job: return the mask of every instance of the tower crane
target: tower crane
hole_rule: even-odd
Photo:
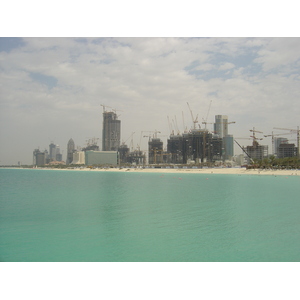
[[[187,103],[187,104],[191,114],[192,120],[194,124],[194,129],[196,129],[196,123],[198,123],[198,113],[197,115],[195,119],[194,120],[193,114],[188,102]]]
[[[103,112],[105,112],[105,107],[108,107],[109,108],[116,114],[117,111],[121,111],[123,110],[118,110],[109,106],[102,104],[99,105],[103,107]]]
[[[209,122],[203,121],[202,124],[205,124],[205,130],[206,128],[206,124],[216,124],[212,122]],[[232,122],[228,122],[226,123],[227,125],[234,124],[237,122],[233,121]]]
[[[184,118],[184,114],[182,110],[182,116],[184,131],[184,133],[187,133],[187,127],[185,125]]]
[[[161,133],[159,130],[158,132],[155,128],[155,131],[141,131],[143,132],[154,133],[153,136],[153,138],[157,139],[157,133]],[[149,137],[150,140],[151,135],[148,136],[143,136],[145,137]]]
[[[205,128],[206,130],[207,119],[208,121],[208,116],[210,111],[212,100],[211,100],[209,105],[208,112],[207,113],[205,121],[203,118],[204,123],[203,121],[202,124],[205,124]]]
[[[252,163],[254,163],[253,159],[251,157],[246,151],[244,148],[244,147],[241,146],[236,140],[235,138],[234,140],[239,147],[241,148],[244,153],[248,156]],[[244,138],[247,139],[251,139],[249,138]]]
[[[253,133],[253,135],[249,137],[253,138],[253,146],[256,146],[258,144],[257,140],[263,140],[263,138],[257,138],[255,135],[256,132],[259,133],[263,134],[263,132],[255,130],[254,126],[252,131],[251,128],[249,131]]]
[[[125,142],[122,142],[122,145],[125,145],[128,140],[132,137],[135,132],[131,132],[133,133],[127,138]]]
[[[272,134],[266,135],[263,136],[266,137],[270,137],[271,135],[272,139],[272,149],[274,155],[275,153],[275,144],[274,137],[277,136],[289,135],[293,133],[274,134],[273,135],[273,131]]]
[[[298,160],[300,156],[300,142],[299,144],[300,137],[300,133],[299,126],[297,126],[297,129],[293,129],[281,128],[274,127],[274,129],[285,130],[291,131],[289,132],[292,133],[296,133],[297,135],[297,149],[298,147],[297,156]]]
[[[169,116],[167,116],[168,122],[170,133],[170,135],[174,135],[174,131],[172,127],[172,125],[169,119]]]

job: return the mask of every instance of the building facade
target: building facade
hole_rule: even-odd
[[[46,159],[45,154],[44,152],[40,152],[36,154],[36,165],[38,166],[42,166],[46,164]]]
[[[73,159],[71,163],[74,164],[80,164],[84,165],[85,163],[85,152],[83,151],[75,151],[73,154]]]
[[[223,156],[225,160],[231,160],[234,155],[234,140],[232,135],[225,135],[227,136],[223,137],[223,142],[224,146],[223,151]]]
[[[220,138],[222,138],[228,135],[228,116],[224,115],[216,115],[215,118],[214,130],[216,134],[218,134]]]
[[[55,161],[56,159],[56,145],[52,142],[49,146],[49,157],[50,161]]]
[[[296,157],[297,155],[297,146],[296,148],[295,144],[283,143],[281,143],[278,148],[278,158],[292,157]]]
[[[250,157],[254,160],[261,160],[268,157],[268,146],[266,145],[259,145],[257,141],[254,141],[252,146],[248,146],[246,147],[246,151]],[[250,163],[250,159],[248,159],[248,163]]]
[[[273,143],[274,143],[273,146],[274,155],[278,156],[279,152],[279,146],[282,144],[286,144],[288,143],[288,139],[286,138],[279,137],[275,137]]]
[[[86,151],[85,154],[85,164],[89,166],[96,165],[103,165],[116,166],[119,164],[118,153],[117,151]]]
[[[153,138],[149,140],[148,145],[148,163],[151,164],[163,163],[163,158],[162,154],[163,150],[163,142],[158,138]]]
[[[72,138],[68,141],[67,148],[67,154],[66,163],[67,165],[72,163],[73,159],[73,154],[75,150],[75,144]]]
[[[102,140],[102,151],[117,151],[120,146],[121,128],[121,121],[117,119],[117,114],[113,112],[103,112],[103,119]]]

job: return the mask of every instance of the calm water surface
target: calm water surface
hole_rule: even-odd
[[[194,262],[213,261],[300,261],[300,176],[274,176],[199,174],[139,174],[132,171],[123,173],[112,172],[68,171],[13,169],[0,169],[0,261],[7,261],[160,261],[190,261]]]

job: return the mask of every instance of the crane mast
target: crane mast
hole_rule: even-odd
[[[195,119],[194,119],[192,111],[188,102],[187,103],[187,104],[191,114],[192,120],[194,124],[193,127],[194,125],[194,129],[196,129],[196,123],[198,123],[198,113],[197,115]]]
[[[274,127],[274,129],[285,130],[286,130],[290,131],[290,133],[296,133],[297,135],[297,157],[299,160],[300,154],[300,142],[299,144],[300,138],[300,133],[299,126],[297,126],[297,129],[280,128]]]

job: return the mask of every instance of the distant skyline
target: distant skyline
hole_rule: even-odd
[[[23,164],[32,164],[32,152],[36,148],[49,150],[49,144],[53,142],[59,145],[65,162],[67,145],[70,138],[74,140],[76,146],[85,146],[86,140],[94,137],[102,139],[102,104],[116,109],[121,121],[121,142],[127,140],[134,131],[133,137],[134,147],[139,143],[141,131],[159,131],[165,147],[170,132],[167,116],[172,121],[176,117],[179,130],[184,131],[184,124],[189,130],[193,125],[187,101],[203,129],[202,121],[207,118],[208,123],[215,123],[215,115],[227,115],[229,122],[235,121],[237,123],[229,125],[229,133],[236,137],[250,137],[252,127],[266,134],[288,132],[273,129],[273,127],[291,128],[296,129],[300,124],[300,38],[0,38],[0,80],[1,84],[0,135],[0,165],[15,164],[19,161]],[[272,150],[270,138],[264,138],[260,143],[269,146],[269,154]],[[142,138],[141,150],[146,150],[148,139]],[[240,143],[245,146],[251,144],[251,140],[241,140]],[[295,134],[282,136],[291,140],[296,138]],[[213,124],[208,124],[207,128],[213,131]],[[235,154],[243,153],[235,147]],[[98,144],[101,149],[101,140]]]

